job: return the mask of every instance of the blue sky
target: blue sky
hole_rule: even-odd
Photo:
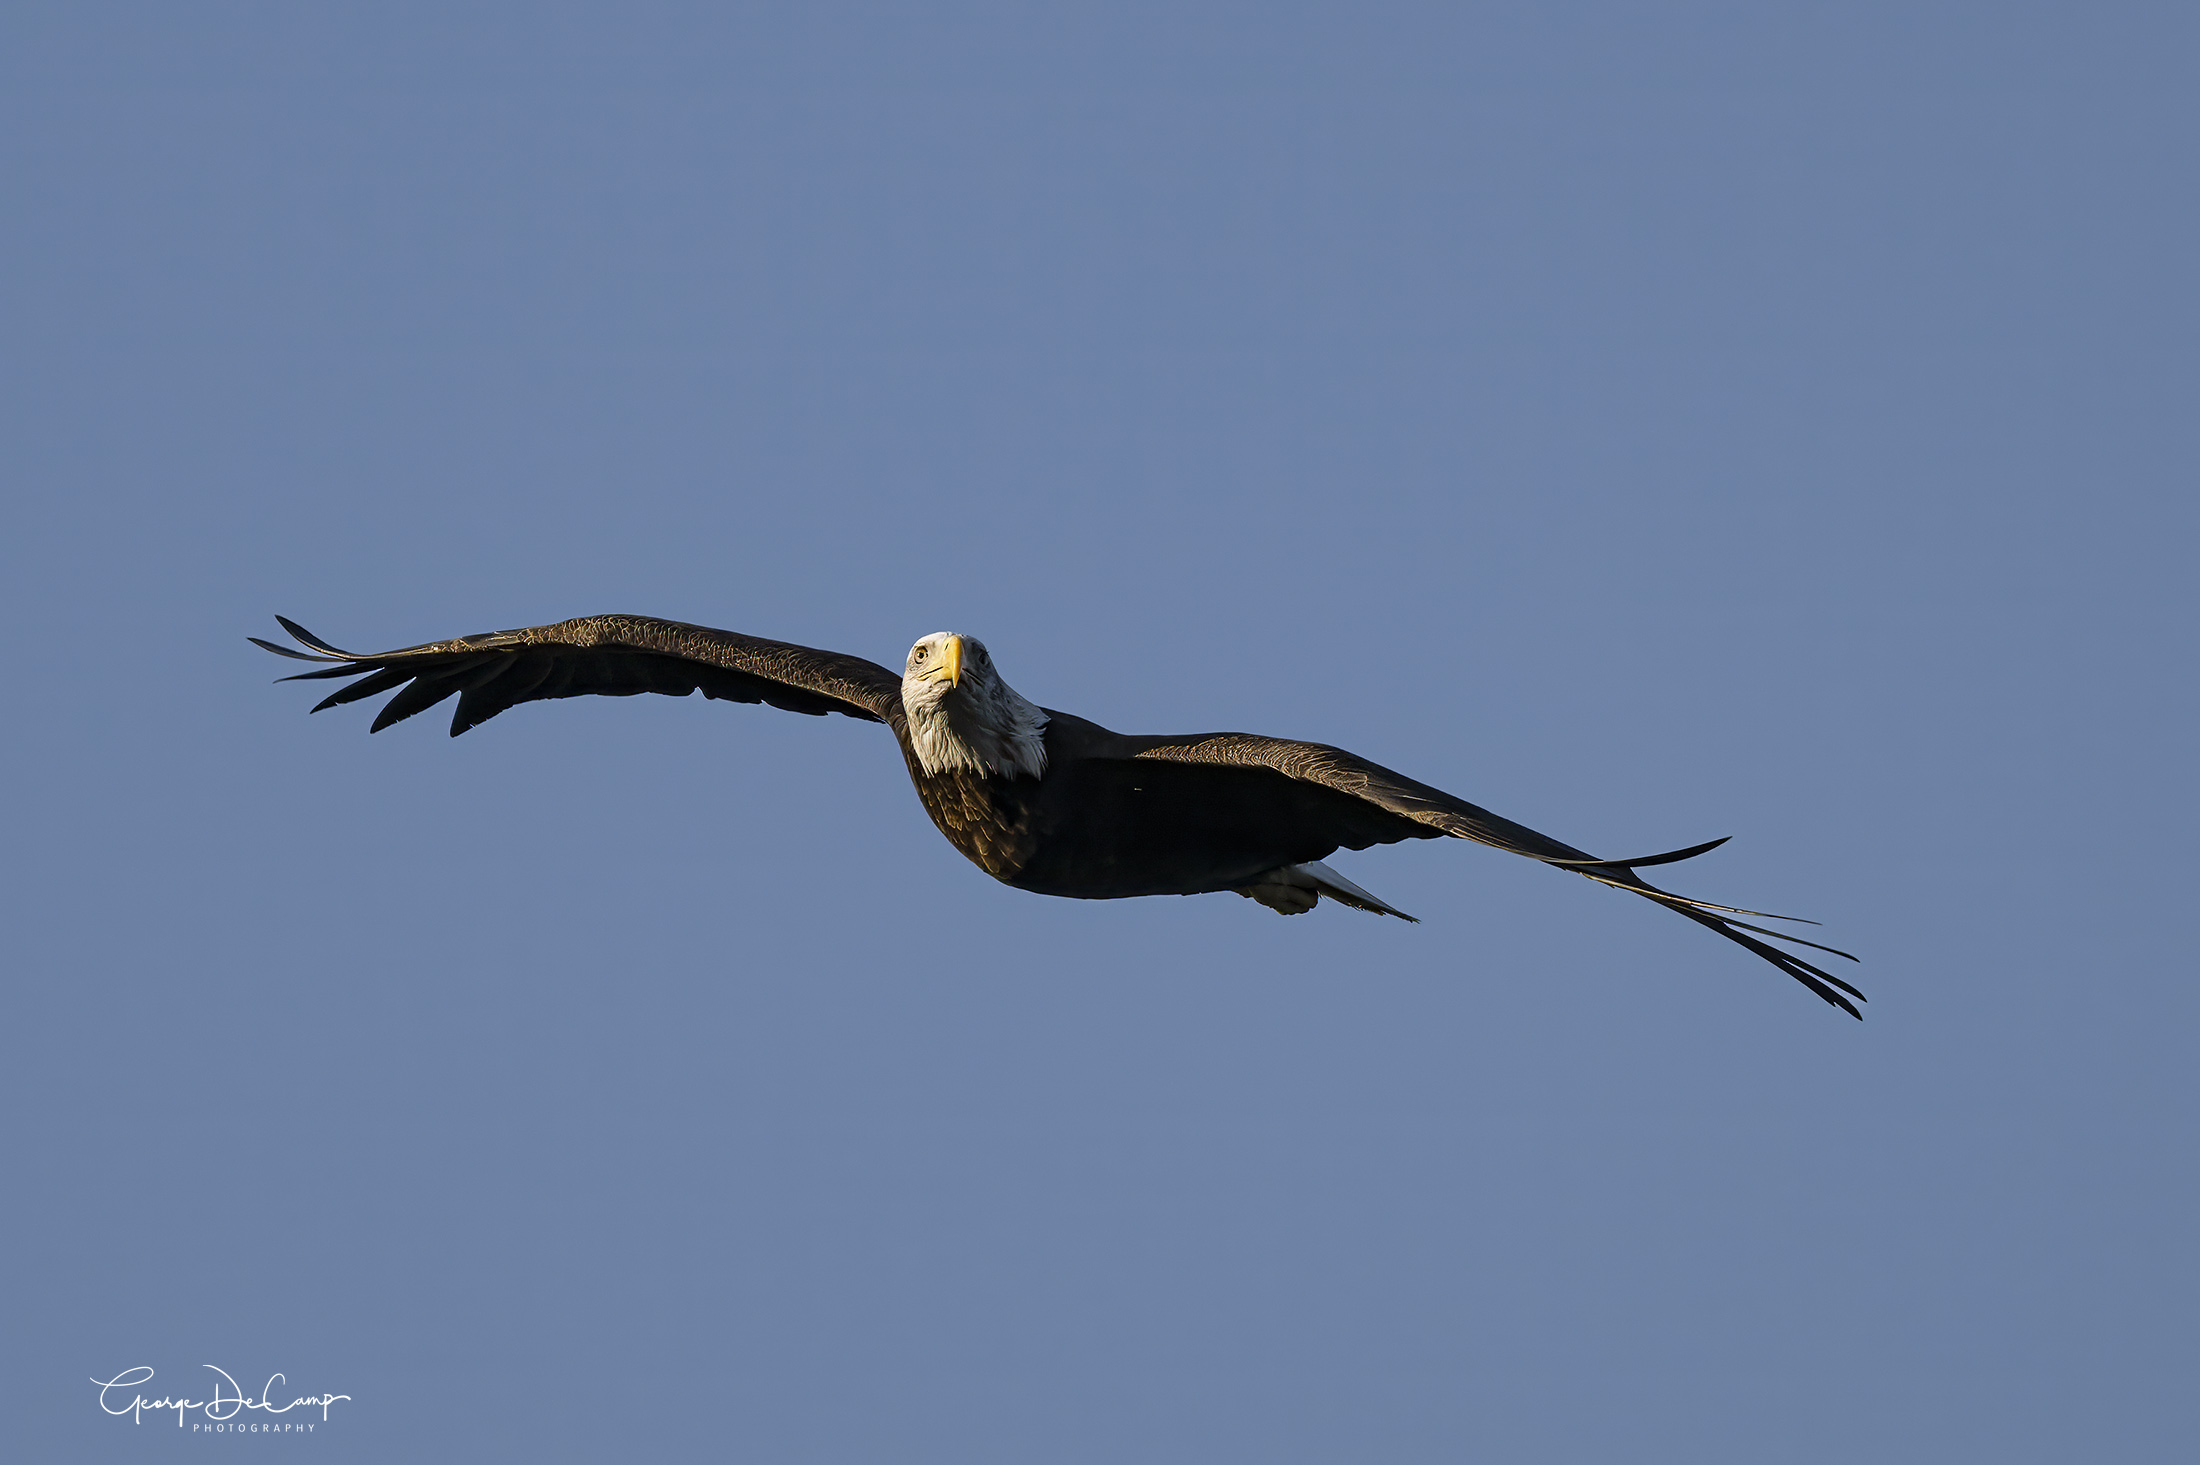
[[[2182,1459],[2195,1357],[2191,901],[2195,327],[2194,20],[2176,6],[649,6],[21,6],[0,22],[0,419],[10,451],[0,590],[12,636],[4,895],[12,1023],[0,1354],[18,1390],[7,1453],[97,1461],[200,1451],[188,1428],[101,1416],[89,1378],[150,1365],[156,1393],[230,1375],[352,1395],[298,1450],[320,1459],[2061,1461]],[[930,829],[881,730],[688,698],[530,705],[453,742],[433,715],[368,738],[363,708],[322,713],[245,639],[287,613],[339,644],[376,648],[605,610],[637,610],[897,661],[920,633],[974,632],[1027,696],[1130,732],[1239,728],[1338,743],[1572,842],[1620,854],[1735,836],[1670,882],[1688,894],[1821,918],[1872,1002],[1860,1025],[1685,921],[1491,850],[1417,843],[1337,861],[1421,926],[1326,907],[1288,922],[1235,897],[1070,903],[995,886]]]

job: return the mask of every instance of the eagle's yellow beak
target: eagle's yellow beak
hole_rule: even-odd
[[[940,659],[923,676],[924,680],[945,679],[953,687],[959,686],[963,649],[963,638],[952,634],[942,643]]]

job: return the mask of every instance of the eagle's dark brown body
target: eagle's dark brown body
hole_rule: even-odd
[[[901,733],[909,773],[928,814],[951,843],[982,870],[1015,887],[1044,894],[1088,899],[1234,890],[1265,871],[1325,858],[1338,848],[1442,836],[1442,831],[1270,768],[1180,762],[1152,755],[1238,735],[1220,734],[1178,738],[1128,737],[1049,708],[1047,771],[1039,778],[925,772]]]
[[[1237,890],[1287,913],[1312,908],[1306,882],[1320,875],[1320,893],[1373,911],[1402,915],[1316,863],[1337,849],[1450,835],[1505,849],[1644,896],[1743,946],[1854,1016],[1860,992],[1806,960],[1757,940],[1751,933],[1832,951],[1734,918],[1755,914],[1674,895],[1644,882],[1637,869],[1691,857],[1723,841],[1636,860],[1600,859],[1336,747],[1236,732],[1172,737],[1120,735],[1074,715],[1030,707],[995,677],[981,642],[942,633],[918,643],[903,676],[862,658],[656,618],[611,614],[364,655],[339,651],[286,619],[283,624],[309,651],[257,643],[284,656],[327,664],[306,678],[357,677],[313,710],[394,690],[372,726],[376,732],[455,695],[454,737],[520,702],[584,695],[691,694],[885,723],[899,743],[923,806],[944,835],[982,870],[1017,888],[1050,895],[1095,899]],[[971,744],[922,753],[917,742],[976,714],[971,692],[993,698],[975,726],[989,739],[1003,734],[992,718],[1004,705],[1023,719],[1006,764],[969,757]],[[955,756],[974,767],[1014,767],[1043,712],[1043,773],[953,772]],[[947,668],[923,660],[935,643],[947,652]],[[966,680],[958,669],[966,642],[973,660]]]

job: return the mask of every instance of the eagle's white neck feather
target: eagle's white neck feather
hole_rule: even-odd
[[[1040,777],[1044,773],[1046,714],[999,678],[981,644],[966,637],[966,671],[957,687],[938,679],[904,676],[903,697],[912,747],[920,766],[930,776],[955,771],[984,775]]]

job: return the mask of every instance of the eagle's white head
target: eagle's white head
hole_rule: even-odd
[[[902,683],[902,698],[916,757],[926,773],[936,775],[953,770],[979,774],[1039,777],[1044,771],[1046,714],[1002,681],[983,643],[971,636],[939,631],[917,641],[910,652]]]

